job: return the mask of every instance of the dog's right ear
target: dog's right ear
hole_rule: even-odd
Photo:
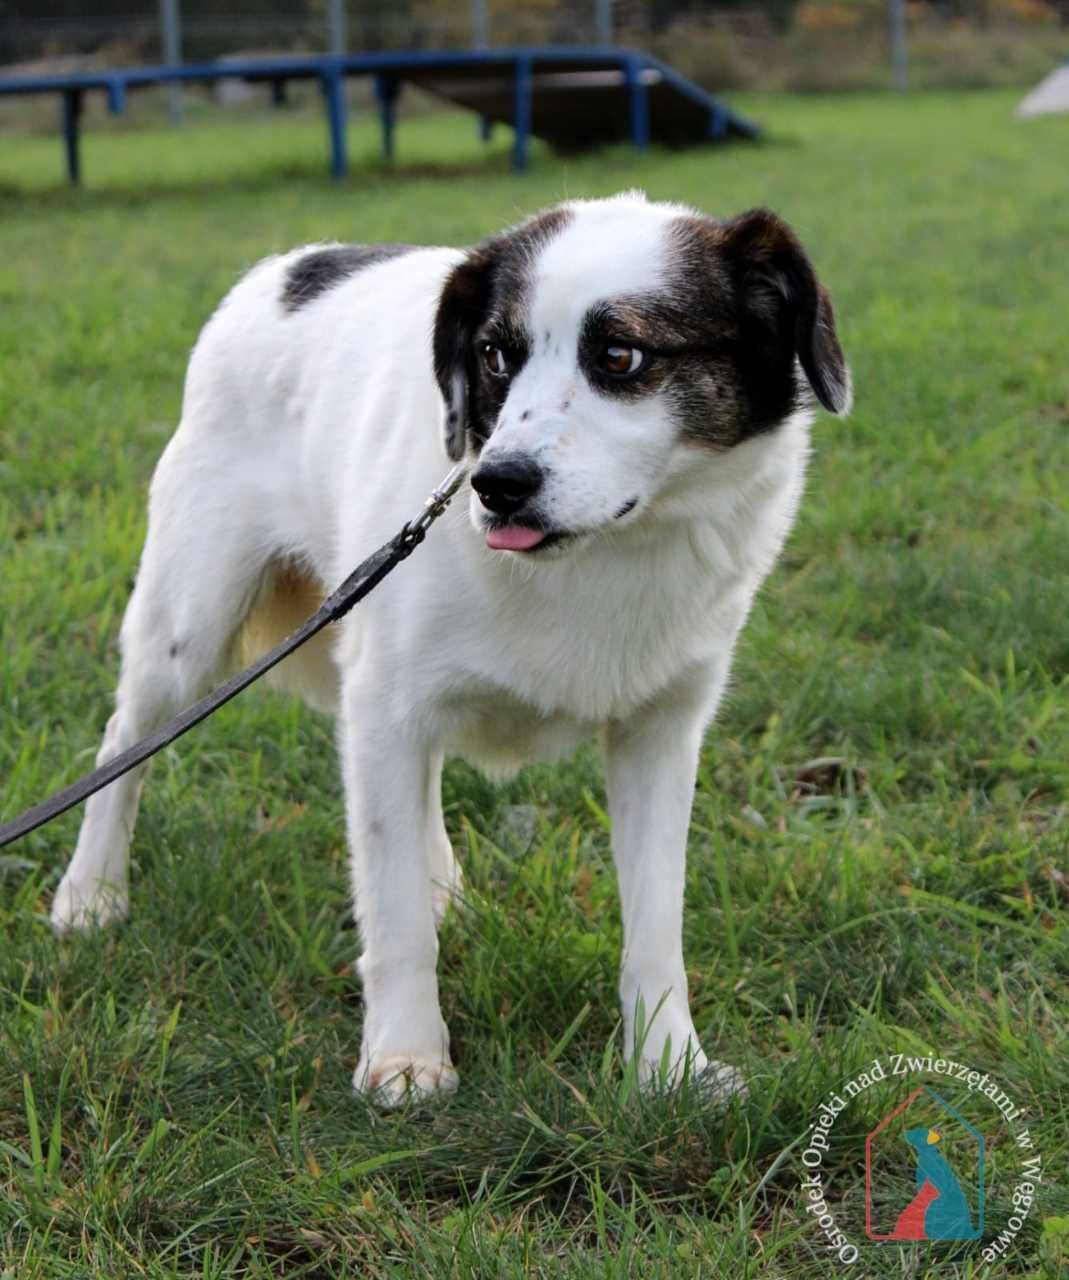
[[[444,284],[437,308],[433,337],[434,372],[444,401],[444,441],[447,454],[456,463],[465,455],[468,436],[473,428],[475,373],[474,336],[488,309],[494,254],[486,248],[475,248],[451,271]]]

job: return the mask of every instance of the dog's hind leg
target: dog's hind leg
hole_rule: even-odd
[[[135,586],[120,632],[121,666],[114,712],[108,722],[96,763],[103,764],[157,728],[209,689],[227,662],[234,635],[260,586],[267,556],[253,505],[242,502],[240,494],[204,483],[204,471],[182,447],[180,432],[165,452],[155,474],[150,497],[148,531]],[[88,799],[73,858],[54,896],[51,919],[58,933],[124,918],[128,908],[128,854],[145,768],[143,764]]]
[[[459,900],[463,889],[463,876],[444,825],[441,794],[441,781],[444,753],[438,752],[432,756],[430,764],[428,807],[429,832],[428,837],[429,862],[432,886],[432,899],[436,923],[440,924],[451,902]]]

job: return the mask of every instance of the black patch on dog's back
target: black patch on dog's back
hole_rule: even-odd
[[[416,246],[400,244],[374,244],[370,245],[339,245],[311,251],[296,261],[287,272],[280,299],[283,310],[293,312],[363,269],[411,252]]]

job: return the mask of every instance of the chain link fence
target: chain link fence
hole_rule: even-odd
[[[720,0],[715,4],[692,0],[538,0],[520,7],[494,0],[344,0],[345,43],[351,51],[471,47],[483,35],[490,45],[597,43],[610,13],[613,41],[649,49],[698,82],[712,89],[748,88],[805,91],[886,88],[892,81],[887,0]],[[910,85],[921,87],[971,87],[1032,84],[1069,53],[1069,0],[913,0],[904,7]],[[121,65],[162,60],[160,0],[96,0],[91,7],[75,0],[0,0],[0,64]],[[320,51],[327,49],[330,0],[180,0],[182,55],[189,62],[242,54]]]

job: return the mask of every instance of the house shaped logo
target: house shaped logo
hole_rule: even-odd
[[[983,1135],[931,1088],[920,1086],[883,1119],[866,1139],[866,1234],[874,1241],[963,1241],[980,1239],[984,1228],[985,1189],[984,1172],[985,1142]]]

